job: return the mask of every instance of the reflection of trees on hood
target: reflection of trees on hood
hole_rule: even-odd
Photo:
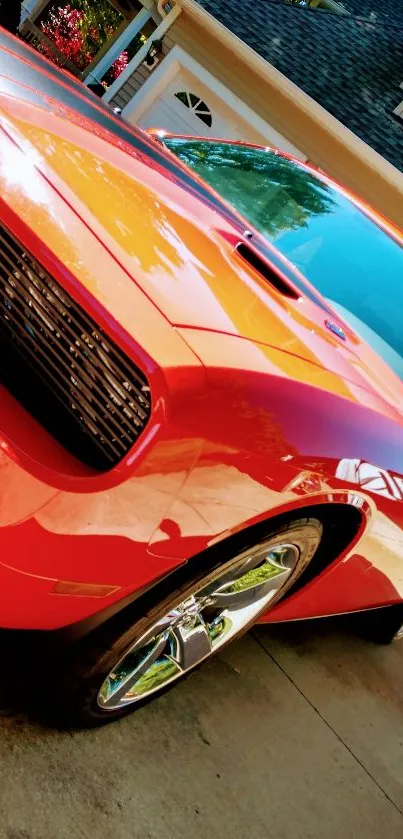
[[[295,163],[272,152],[246,146],[200,141],[180,141],[170,140],[167,145],[177,156],[207,182],[239,212],[264,234],[271,238],[282,231],[295,229],[305,226],[310,217],[327,214],[333,207],[332,189],[311,173]]]

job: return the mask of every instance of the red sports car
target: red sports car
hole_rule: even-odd
[[[403,621],[403,263],[401,234],[323,174],[272,149],[204,139],[149,136],[126,125],[85,88],[3,31],[0,36],[0,349],[0,627],[52,631],[60,644],[60,701],[72,720],[94,725],[124,715],[167,688],[258,620],[275,622],[350,612],[366,612],[381,641],[396,636]]]

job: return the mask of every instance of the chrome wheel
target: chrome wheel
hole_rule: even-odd
[[[97,705],[105,711],[115,711],[144,699],[169,685],[209,657],[255,620],[294,576],[299,567],[300,551],[298,546],[288,542],[275,543],[271,539],[239,555],[225,570],[221,569],[205,584],[177,604],[153,625],[130,648],[114,667],[102,684],[97,697]]]

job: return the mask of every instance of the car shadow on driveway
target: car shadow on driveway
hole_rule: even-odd
[[[2,675],[0,681],[0,717],[25,716],[30,720],[45,726],[57,724],[57,718],[51,697],[51,690],[55,672],[55,660],[66,653],[62,644],[58,647],[48,633],[10,630],[0,630],[0,645],[2,657]],[[253,637],[268,656],[279,658],[279,652],[282,648],[294,651],[297,656],[307,658],[310,652],[318,654],[318,639],[321,639],[321,648],[326,651],[326,638],[328,643],[336,643],[338,648],[348,651],[351,647],[351,642],[359,638],[360,628],[352,615],[300,622],[256,626],[252,631]]]
[[[258,626],[165,695],[120,722],[92,731],[65,731],[51,727],[49,692],[53,671],[48,658],[46,638],[36,634],[1,632],[2,676],[0,683],[0,811],[5,839],[88,839],[109,839],[112,823],[115,839],[174,839],[185,834],[190,839],[203,839],[207,835],[237,839],[265,839],[269,836],[291,839],[385,839],[400,839],[403,834],[403,665],[403,644],[382,648],[356,637],[350,620],[336,619],[274,626]]]
[[[44,644],[42,638],[35,633],[6,630],[1,629],[0,634],[1,664],[0,693],[0,717],[26,715],[35,718],[39,706],[38,697],[38,683],[45,682],[48,676],[43,650]]]

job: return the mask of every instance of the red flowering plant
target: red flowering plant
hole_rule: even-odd
[[[107,39],[115,32],[121,21],[121,16],[104,0],[98,0],[96,5],[90,0],[71,0],[65,5],[51,7],[41,25],[43,33],[57,47],[57,53],[43,43],[42,50],[53,61],[58,64],[63,64],[63,56],[76,67],[79,72],[86,69]],[[103,82],[106,86],[115,80],[126,66],[129,59],[125,50],[115,61],[108,71]]]
[[[103,81],[108,85],[112,83],[118,77],[128,64],[129,60],[128,53],[124,50],[119,57],[115,61],[110,68],[105,76]]]
[[[70,61],[80,70],[84,70],[93,58],[88,48],[81,25],[83,13],[77,9],[73,9],[70,4],[63,7],[55,8],[50,11],[48,19],[42,23],[42,31],[47,37],[56,47],[58,51]],[[44,50],[48,57],[59,63],[56,55],[44,46]]]

